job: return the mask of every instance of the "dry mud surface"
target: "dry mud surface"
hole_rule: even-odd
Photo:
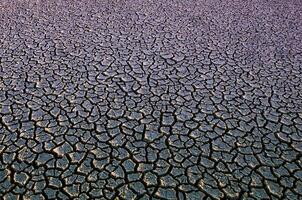
[[[214,0],[180,0],[78,1],[1,0],[0,6],[0,199],[22,199],[180,199],[196,200],[205,199],[287,199],[294,200],[302,198],[302,40],[302,2],[298,0],[228,0],[224,1]]]

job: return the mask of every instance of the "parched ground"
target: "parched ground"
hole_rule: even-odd
[[[157,0],[94,0],[51,0],[47,1],[31,0],[0,0],[0,199],[82,199],[186,199],[190,200],[211,199],[302,199],[302,2],[298,0]]]

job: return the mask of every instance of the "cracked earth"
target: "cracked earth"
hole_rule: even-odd
[[[186,199],[190,200],[211,199],[302,199],[302,16],[302,3],[296,0],[253,0],[239,1],[199,0],[195,1],[165,0],[153,1],[143,0],[83,1],[35,1],[16,0],[0,2],[0,193],[0,199],[115,199]]]

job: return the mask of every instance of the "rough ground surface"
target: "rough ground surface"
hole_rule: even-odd
[[[302,199],[302,35],[302,3],[298,0],[258,0],[235,1],[201,0],[173,1],[169,0],[151,1],[144,0],[114,1],[6,1],[2,0],[0,4],[0,148],[0,197],[6,199],[176,199]]]

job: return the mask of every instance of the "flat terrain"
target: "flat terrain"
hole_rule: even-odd
[[[106,0],[53,1],[25,0],[0,0],[0,199],[14,200],[19,199],[33,200],[46,199],[127,199],[186,199],[190,200],[213,199],[302,199],[302,2],[298,0],[157,0]]]

